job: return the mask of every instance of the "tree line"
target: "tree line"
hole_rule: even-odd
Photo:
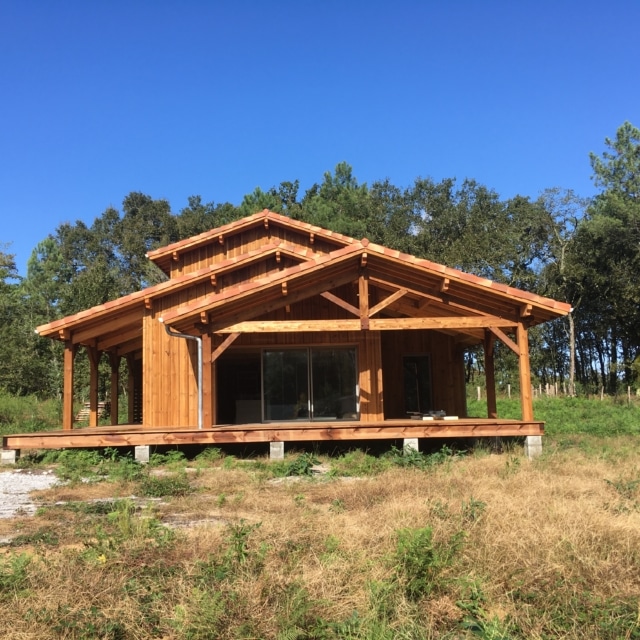
[[[19,277],[8,244],[0,245],[0,389],[12,394],[60,395],[61,389],[61,344],[36,336],[35,326],[111,300],[164,280],[165,275],[144,256],[150,250],[203,232],[266,208],[298,220],[377,243],[535,293],[569,302],[573,308],[570,316],[530,330],[532,376],[537,384],[558,384],[571,393],[615,392],[638,383],[640,360],[640,130],[625,121],[613,139],[605,138],[606,152],[590,155],[594,184],[601,190],[590,200],[558,187],[547,189],[536,198],[521,195],[503,200],[496,191],[473,180],[417,178],[407,187],[398,187],[386,179],[367,184],[359,183],[348,163],[341,163],[301,194],[299,180],[284,182],[265,191],[259,188],[244,196],[240,204],[205,202],[198,196],[189,197],[187,205],[176,214],[167,201],[134,191],[124,198],[121,212],[110,206],[89,225],[81,221],[63,223],[32,250],[25,277]],[[517,364],[507,348],[497,354],[497,384],[517,383]],[[471,349],[467,357],[468,377],[482,376],[482,357]]]

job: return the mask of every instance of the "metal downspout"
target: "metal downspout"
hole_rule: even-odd
[[[198,336],[194,336],[177,332],[171,330],[169,326],[163,323],[165,327],[166,332],[169,336],[193,340],[197,342],[198,366],[197,380],[198,390],[198,429],[203,430],[203,353],[202,338]]]

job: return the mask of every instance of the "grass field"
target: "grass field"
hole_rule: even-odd
[[[536,415],[548,421],[543,456],[531,462],[523,457],[521,444],[509,443],[498,454],[487,448],[405,455],[395,450],[376,456],[358,450],[332,457],[319,456],[323,473],[313,474],[314,453],[289,453],[283,463],[261,458],[242,460],[211,448],[189,461],[177,450],[154,456],[146,468],[112,450],[49,452],[46,457],[23,458],[21,464],[36,471],[52,466],[65,484],[40,494],[37,516],[0,520],[0,539],[11,540],[0,547],[0,597],[2,638],[13,639],[237,638],[386,640],[443,638],[460,639],[640,638],[640,473],[637,436],[640,410],[622,402],[538,400]]]

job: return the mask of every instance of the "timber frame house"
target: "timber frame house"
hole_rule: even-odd
[[[536,438],[543,434],[543,423],[533,419],[527,328],[568,314],[571,306],[361,240],[357,240],[265,210],[259,213],[148,253],[168,279],[162,283],[36,328],[39,335],[64,342],[64,389],[62,430],[4,436],[3,449],[311,441],[519,435]],[[497,417],[493,352],[497,339],[518,355],[521,420],[502,420]],[[473,345],[483,345],[486,375],[488,416],[467,416],[463,351]],[[90,365],[90,427],[74,428],[74,358],[78,348],[86,349]],[[106,356],[111,366],[110,398],[112,425],[98,427],[98,364]],[[117,424],[120,360],[127,360],[128,424]]]

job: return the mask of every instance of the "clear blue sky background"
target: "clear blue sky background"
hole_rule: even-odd
[[[92,221],[111,205],[118,207],[130,190],[169,200],[175,213],[186,206],[189,195],[201,195],[204,201],[240,203],[245,193],[299,178],[302,192],[342,161],[350,163],[360,183],[388,178],[399,187],[409,186],[416,177],[476,179],[506,198],[518,194],[536,197],[544,188],[558,186],[593,196],[589,151],[603,152],[605,142],[626,119],[640,127],[640,0],[460,0],[456,1],[378,0],[125,0],[0,0],[0,246],[14,255],[22,276],[33,247],[65,221]]]

